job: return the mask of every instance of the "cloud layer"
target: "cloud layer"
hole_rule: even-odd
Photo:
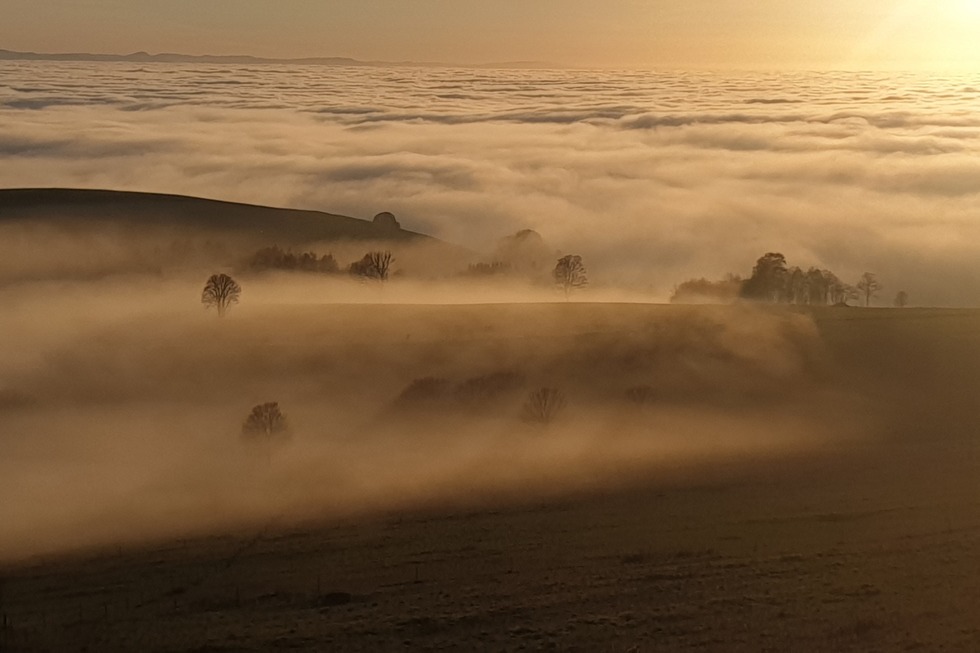
[[[879,301],[886,304],[897,289],[907,289],[914,304],[975,305],[980,297],[978,203],[980,191],[980,78],[870,74],[698,74],[337,68],[7,63],[0,89],[0,187],[69,186],[158,191],[330,211],[364,217],[390,209],[406,227],[488,251],[497,238],[526,227],[538,229],[555,249],[583,254],[595,285],[631,285],[661,299],[683,278],[748,272],[756,257],[767,251],[782,251],[792,264],[824,266],[853,281],[865,270],[876,272],[887,287]]]

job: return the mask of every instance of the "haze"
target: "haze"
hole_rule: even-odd
[[[585,67],[795,69],[976,70],[980,62],[980,46],[975,36],[980,26],[980,7],[975,0],[866,0],[859,2],[837,0],[815,3],[768,0],[747,3],[734,0],[609,0],[553,0],[481,2],[474,0],[369,0],[362,2],[294,0],[285,5],[264,0],[212,0],[206,3],[109,0],[81,3],[64,0],[48,0],[41,6],[30,0],[6,0],[0,43],[10,50],[128,52],[139,51],[258,55],[276,57],[346,56],[369,60],[432,61],[461,64],[530,60]]]
[[[980,98],[978,75],[854,73],[705,74],[544,71],[469,71],[453,69],[22,63],[7,63],[0,93],[0,187],[53,186],[167,192],[368,217],[392,210],[407,227],[482,252],[491,251],[498,239],[524,228],[536,229],[553,249],[584,255],[594,284],[643,290],[650,299],[666,300],[674,286],[687,278],[748,274],[755,259],[767,251],[783,252],[794,265],[829,268],[851,284],[865,271],[877,273],[891,294],[904,289],[918,305],[974,306],[980,291],[975,262],[980,256],[976,204],[980,181],[980,120],[973,109]]]
[[[0,421],[0,650],[647,650],[978,650],[975,603],[980,545],[980,410],[980,3],[966,1],[760,2],[377,0],[342,2],[6,0],[0,34]],[[162,52],[358,58],[354,65],[24,59],[7,51]]]

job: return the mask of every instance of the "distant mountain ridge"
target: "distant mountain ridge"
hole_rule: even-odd
[[[399,66],[412,67],[508,68],[512,69],[553,68],[564,68],[559,64],[529,61],[502,62],[472,65],[452,64],[437,62],[389,61],[364,61],[346,57],[267,58],[248,55],[192,55],[177,53],[161,53],[153,54],[143,51],[127,54],[71,53],[43,53],[15,51],[0,49],[0,60],[51,61],[69,62],[73,61],[104,62],[155,63],[249,64],[311,65],[369,67]]]

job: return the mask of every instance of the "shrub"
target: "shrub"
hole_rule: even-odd
[[[423,377],[412,380],[400,394],[397,401],[401,404],[413,404],[436,401],[445,397],[449,391],[450,383],[447,379],[434,377]]]
[[[530,393],[523,407],[522,415],[525,421],[533,422],[541,424],[547,424],[553,421],[566,406],[566,400],[564,395],[560,390],[553,388],[541,388]]]
[[[285,416],[281,411],[277,402],[267,402],[253,407],[242,427],[242,437],[249,439],[262,439],[269,440],[288,435],[289,430]]]
[[[478,407],[497,400],[504,394],[520,389],[525,383],[524,376],[518,372],[508,371],[501,371],[464,380],[455,387],[454,392],[455,398],[464,405],[472,407]]]

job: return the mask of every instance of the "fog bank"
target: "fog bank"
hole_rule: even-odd
[[[544,498],[575,490],[609,488],[703,462],[750,460],[812,451],[869,434],[869,422],[857,418],[857,403],[832,389],[834,364],[812,322],[803,315],[745,307],[688,308],[634,304],[557,302],[464,304],[468,291],[442,289],[444,304],[404,303],[420,290],[392,283],[382,289],[347,283],[336,285],[272,278],[243,284],[242,302],[221,319],[199,305],[200,284],[192,280],[124,277],[100,281],[15,284],[1,290],[3,331],[21,345],[0,355],[0,494],[17,499],[2,503],[0,557],[8,558],[262,525],[269,520],[325,519],[436,504],[466,505],[491,500]],[[289,439],[269,447],[241,440],[241,426],[252,405],[277,400],[291,425]],[[522,418],[527,393],[542,387],[560,388],[568,404],[550,425],[533,424]],[[351,296],[376,291],[375,302],[350,303]],[[833,421],[821,407],[836,405]],[[310,300],[316,290],[330,299]]]
[[[406,227],[487,252],[499,238],[523,228],[536,228],[554,248],[583,255],[595,279],[644,291],[662,299],[683,279],[747,272],[762,253],[779,250],[800,267],[827,267],[852,284],[863,271],[876,272],[887,288],[878,301],[885,305],[902,288],[916,305],[976,306],[980,282],[973,263],[980,255],[976,202],[980,179],[980,123],[974,110],[980,83],[975,77],[852,73],[698,74],[555,71],[483,71],[215,66],[9,63],[10,83],[0,91],[0,186],[57,186],[157,191],[326,211],[367,218],[383,210],[393,211]]]

